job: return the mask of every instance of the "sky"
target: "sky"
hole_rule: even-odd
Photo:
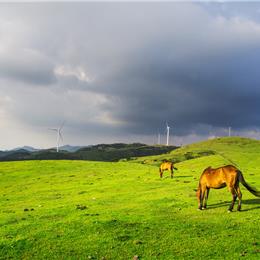
[[[223,2],[213,3],[208,2],[128,3],[114,3],[86,2],[79,3],[0,3],[0,151],[26,145],[42,148],[54,147],[56,143],[56,134],[48,128],[57,128],[65,121],[63,132],[63,144],[80,145],[120,142],[140,142],[156,144],[160,132],[162,144],[166,142],[166,121],[170,127],[170,144],[180,145],[214,137],[228,135],[228,127],[232,126],[232,134],[260,139],[260,2],[244,3]]]

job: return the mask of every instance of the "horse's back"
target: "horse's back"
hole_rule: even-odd
[[[163,170],[171,170],[173,167],[173,163],[171,162],[164,162],[160,165],[160,169]]]
[[[237,176],[239,171],[235,166],[231,165],[227,165],[227,166],[220,167],[215,170],[218,176],[225,180],[227,182],[229,182],[235,178],[238,178],[235,176]]]
[[[210,167],[206,168],[203,172],[200,179],[200,183],[212,188],[221,188],[234,183],[236,182],[238,173],[239,171],[235,166],[231,165],[226,165],[228,166],[223,166],[215,169]]]
[[[216,168],[213,168],[210,166],[205,169],[202,174],[207,175],[212,175],[210,176],[217,175],[224,175],[222,174],[226,175],[236,173],[240,171],[234,166],[232,165],[227,165],[225,166],[220,167]]]

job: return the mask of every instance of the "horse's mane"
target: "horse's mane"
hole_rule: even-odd
[[[212,167],[210,166],[208,167],[203,171],[205,172],[212,169]]]

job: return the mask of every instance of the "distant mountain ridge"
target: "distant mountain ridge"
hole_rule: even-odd
[[[138,143],[129,144],[119,143],[115,143],[113,144],[101,144],[90,146],[74,146],[66,145],[60,147],[60,150],[57,154],[56,149],[57,148],[43,149],[42,150],[27,146],[9,151],[0,151],[0,161],[34,160],[81,160],[104,161],[118,161],[122,159],[130,160],[130,159],[141,156],[156,155],[167,153],[177,148],[176,146],[152,146],[144,144]]]
[[[67,151],[70,152],[74,152],[78,151],[78,150],[83,148],[86,147],[91,147],[89,146],[78,146],[64,145],[65,146],[61,146],[60,149],[61,150]]]
[[[53,148],[42,149],[40,148],[36,148],[29,146],[21,146],[23,147],[18,147],[10,150],[0,151],[0,153],[3,152],[9,152],[13,151],[24,150],[30,152],[34,152],[44,150],[55,149],[57,149],[53,147]],[[59,149],[62,150],[70,152],[74,152],[82,148],[87,147],[89,146],[78,146],[66,145],[62,145],[64,146],[60,146]]]
[[[10,151],[25,150],[31,152],[33,152],[41,150],[42,149],[38,149],[30,146],[25,146],[21,147],[18,147],[11,150],[7,150]]]

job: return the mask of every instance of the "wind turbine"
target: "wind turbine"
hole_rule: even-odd
[[[167,133],[166,142],[166,146],[170,145],[169,144],[169,136],[170,128],[167,122],[166,123],[166,129]]]
[[[158,140],[157,144],[160,145],[161,141],[161,136],[159,131],[158,134]]]
[[[64,141],[63,140],[63,139],[61,131],[64,125],[65,121],[63,121],[63,122],[59,128],[49,128],[49,130],[55,131],[57,134],[57,140],[56,151],[59,152],[60,140]]]
[[[230,138],[231,135],[231,127],[228,128],[229,136]]]

